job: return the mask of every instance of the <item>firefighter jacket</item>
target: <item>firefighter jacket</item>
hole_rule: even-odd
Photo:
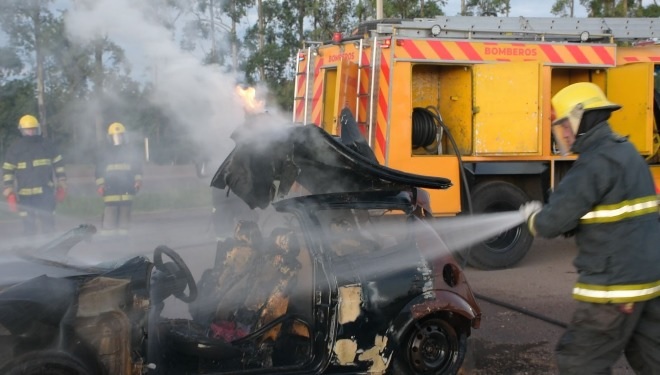
[[[142,164],[141,159],[135,149],[127,145],[120,145],[116,146],[108,146],[97,160],[95,176],[96,176],[96,184],[103,187],[103,197],[104,203],[109,204],[125,202],[131,202],[137,193],[137,187],[141,185],[142,177]]]
[[[579,274],[578,281],[573,291],[573,297],[580,301],[598,303],[624,303],[648,300],[660,296],[660,223],[658,219],[658,203],[650,170],[633,145],[624,138],[613,133],[607,122],[602,122],[588,132],[578,138],[572,148],[580,156],[551,195],[548,204],[530,218],[530,231],[549,238],[574,230],[578,251],[574,264]]]
[[[16,140],[8,149],[2,166],[4,187],[13,189],[20,196],[31,196],[45,194],[53,194],[57,180],[64,181],[66,177],[63,159],[54,146],[50,141],[40,136],[25,136]]]

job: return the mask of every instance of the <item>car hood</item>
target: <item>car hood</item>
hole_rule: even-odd
[[[388,190],[409,190],[415,187],[437,189],[445,189],[451,186],[451,181],[447,178],[422,176],[398,171],[378,164],[371,150],[358,131],[350,112],[344,111],[341,117],[342,137],[333,137],[321,128],[313,125],[272,127],[267,129],[243,129],[231,135],[237,145],[221,165],[211,181],[211,186],[221,189],[229,188],[252,208],[266,208],[274,199],[286,196],[295,182],[311,194]]]
[[[10,285],[41,276],[47,276],[53,278],[64,278],[76,276],[87,275],[104,271],[93,267],[80,267],[52,261],[44,259],[12,254],[8,254],[0,257],[0,286]]]
[[[106,272],[110,268],[80,264],[74,264],[68,256],[69,251],[78,243],[85,240],[89,240],[97,229],[92,225],[81,225],[38,247],[28,246],[11,249],[0,254],[0,287],[31,279],[40,276],[46,276],[54,278],[62,278]]]

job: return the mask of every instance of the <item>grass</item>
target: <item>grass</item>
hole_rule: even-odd
[[[140,192],[136,197],[133,203],[133,212],[149,212],[174,210],[187,208],[206,207],[211,207],[211,196],[209,188],[203,188],[177,191],[147,192]],[[66,200],[58,205],[56,211],[57,214],[78,218],[86,218],[100,216],[103,210],[103,203],[100,197],[90,196],[77,197],[73,196],[68,196]],[[1,219],[10,213],[4,213],[0,218]]]

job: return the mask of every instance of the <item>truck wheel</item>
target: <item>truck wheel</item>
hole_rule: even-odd
[[[525,225],[521,224],[496,236],[475,245],[466,253],[469,264],[476,268],[490,270],[508,268],[518,263],[530,249],[533,242],[533,237]],[[490,181],[477,185],[472,194],[472,202],[474,214],[514,211],[518,210],[521,205],[530,200],[527,194],[513,184],[501,181]]]
[[[467,335],[459,331],[443,318],[432,318],[426,320],[415,322],[410,331],[404,338],[394,356],[393,362],[388,374],[399,375],[425,375],[456,374],[462,365],[467,349]]]

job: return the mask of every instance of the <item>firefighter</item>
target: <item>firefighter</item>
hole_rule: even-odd
[[[4,189],[3,194],[11,211],[18,212],[23,219],[24,235],[34,235],[38,233],[49,233],[55,230],[54,211],[57,203],[63,201],[66,196],[66,177],[63,159],[61,155],[50,141],[41,136],[41,128],[37,119],[31,115],[24,115],[19,119],[18,128],[22,136],[11,144],[6,153],[3,168]]]
[[[599,87],[591,83],[582,82],[570,85],[558,92],[551,100],[556,116],[552,127],[555,140],[564,154],[571,151],[579,155],[577,160],[558,185],[544,207],[538,202],[525,203],[520,209],[532,234],[550,238],[562,235],[574,235],[578,246],[578,253],[574,261],[579,276],[573,291],[577,306],[570,324],[556,346],[556,357],[560,374],[600,374],[611,373],[611,368],[623,353],[637,374],[660,374],[660,224],[657,219],[658,203],[651,174],[644,160],[626,138],[613,133],[608,122],[611,113],[622,107],[609,101]]]
[[[98,194],[102,197],[105,205],[103,214],[101,234],[108,235],[126,235],[128,232],[133,199],[142,187],[142,163],[138,154],[127,142],[125,126],[117,121],[108,126],[108,137],[109,143],[101,156],[97,161],[95,175]]]

